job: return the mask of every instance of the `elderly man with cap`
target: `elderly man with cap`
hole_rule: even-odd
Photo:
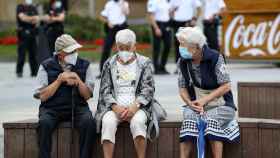
[[[43,61],[39,68],[37,78],[39,86],[35,93],[34,97],[41,100],[39,112],[39,125],[38,129],[39,137],[39,149],[40,147],[39,156],[41,158],[50,158],[51,144],[52,133],[61,121],[70,121],[72,117],[72,104],[75,104],[75,109],[73,113],[75,117],[74,122],[75,127],[77,127],[80,134],[80,158],[90,158],[91,156],[93,143],[95,140],[95,122],[88,105],[87,100],[92,97],[94,86],[94,77],[90,66],[90,62],[87,61],[78,57],[77,49],[82,47],[69,35],[64,34],[63,36],[58,37],[55,43],[55,53],[53,57]],[[72,92],[73,88],[75,93]]]
[[[151,104],[155,102],[154,97],[155,87],[153,77],[151,60],[146,57],[139,55],[135,51],[136,36],[134,32],[128,29],[119,31],[116,35],[116,43],[118,51],[117,54],[111,57],[105,62],[101,77],[100,92],[98,103],[96,116],[97,124],[97,131],[101,131],[101,143],[103,144],[104,158],[112,158],[113,156],[115,140],[115,136],[118,124],[122,122],[127,122],[130,124],[130,128],[133,138],[138,158],[145,158],[147,129],[147,121],[151,119]]]

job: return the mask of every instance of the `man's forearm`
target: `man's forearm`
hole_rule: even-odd
[[[51,17],[52,21],[57,22],[63,22],[65,20],[65,16],[64,13],[62,13],[57,16],[55,16]]]
[[[79,90],[80,95],[86,100],[87,100],[92,97],[92,92],[91,91],[84,82],[80,81],[79,84],[78,88]]]
[[[59,80],[57,80],[55,81],[45,88],[43,88],[40,92],[40,100],[43,102],[47,100],[54,95],[57,90],[60,86],[61,85],[61,81]]]
[[[160,28],[158,26],[157,24],[153,14],[151,13],[149,13],[148,16],[150,23],[155,30]]]
[[[105,23],[108,24],[109,23],[108,19],[102,16],[99,16],[99,20],[100,20]]]
[[[19,16],[20,19],[25,22],[29,23],[33,23],[33,21],[34,21],[39,18],[37,17],[39,16],[28,16],[22,13],[20,13]]]

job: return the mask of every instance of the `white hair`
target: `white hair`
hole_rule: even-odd
[[[198,44],[201,49],[207,42],[206,43],[206,38],[202,31],[199,27],[183,27],[181,28],[177,31],[176,36],[179,41],[183,43]]]
[[[132,46],[136,43],[136,35],[132,30],[128,29],[123,29],[125,30],[121,30],[117,32],[116,37],[116,43],[119,44],[127,45]]]

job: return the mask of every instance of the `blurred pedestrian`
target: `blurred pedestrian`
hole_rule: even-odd
[[[55,48],[54,47],[56,39],[64,33],[64,27],[65,13],[64,9],[60,0],[57,0],[52,3],[51,3],[47,14],[44,18],[43,20],[47,23],[47,30],[46,32],[48,40],[50,53],[52,55],[55,50]]]
[[[170,11],[171,7],[169,2],[167,1],[169,0],[149,0],[147,3],[147,9],[149,21],[152,27],[153,39],[153,57],[154,73],[157,74],[169,74],[165,67],[167,62],[170,49],[171,45],[171,37],[170,16]],[[163,50],[161,54],[161,43],[163,40]]]
[[[106,33],[104,41],[105,42],[103,47],[101,60],[100,63],[100,74],[102,71],[102,69],[105,62],[109,57],[115,40],[115,36],[117,32],[124,29],[128,27],[127,22],[127,17],[130,13],[129,4],[127,1],[123,0],[109,0],[105,5],[104,9],[102,10],[100,18],[105,24],[105,33]],[[100,77],[99,75],[98,78]]]
[[[22,4],[17,5],[16,13],[17,17],[17,29],[18,45],[17,54],[18,54],[17,58],[17,62],[16,71],[17,77],[22,77],[23,75],[23,68],[25,61],[26,50],[27,52],[28,50],[29,59],[29,63],[31,71],[31,76],[34,77],[36,76],[38,69],[38,64],[36,58],[36,36],[37,32],[36,27],[39,20],[38,15],[37,8],[33,5],[32,0],[24,0],[26,1]]]
[[[174,33],[175,34],[177,34],[176,33],[180,27],[184,27],[195,26],[197,22],[197,20],[200,14],[202,5],[200,1],[201,0],[172,0],[170,1],[171,7],[171,15],[173,20],[172,21],[172,25]],[[179,43],[175,35],[174,35],[174,42],[176,53],[175,58],[176,64],[180,56],[179,51]]]
[[[203,18],[204,32],[204,33],[207,38],[207,42],[209,47],[216,50],[219,50],[218,30],[218,28],[219,24],[220,26],[222,15],[222,13],[225,11],[226,7],[224,0],[205,0],[205,5]]]

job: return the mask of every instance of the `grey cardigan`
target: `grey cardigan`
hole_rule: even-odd
[[[114,55],[106,61],[103,67],[101,78],[98,102],[96,116],[97,132],[100,133],[102,123],[102,119],[105,113],[111,110],[111,106],[113,103],[117,103],[116,99],[115,89],[116,85],[115,80],[116,82],[116,67],[117,55]],[[141,105],[141,109],[145,111],[149,121],[153,120],[151,112],[152,112],[151,104],[154,99],[155,85],[153,77],[152,64],[151,60],[148,58],[143,56],[136,53],[137,58],[136,59],[138,68],[136,74],[136,99]]]

